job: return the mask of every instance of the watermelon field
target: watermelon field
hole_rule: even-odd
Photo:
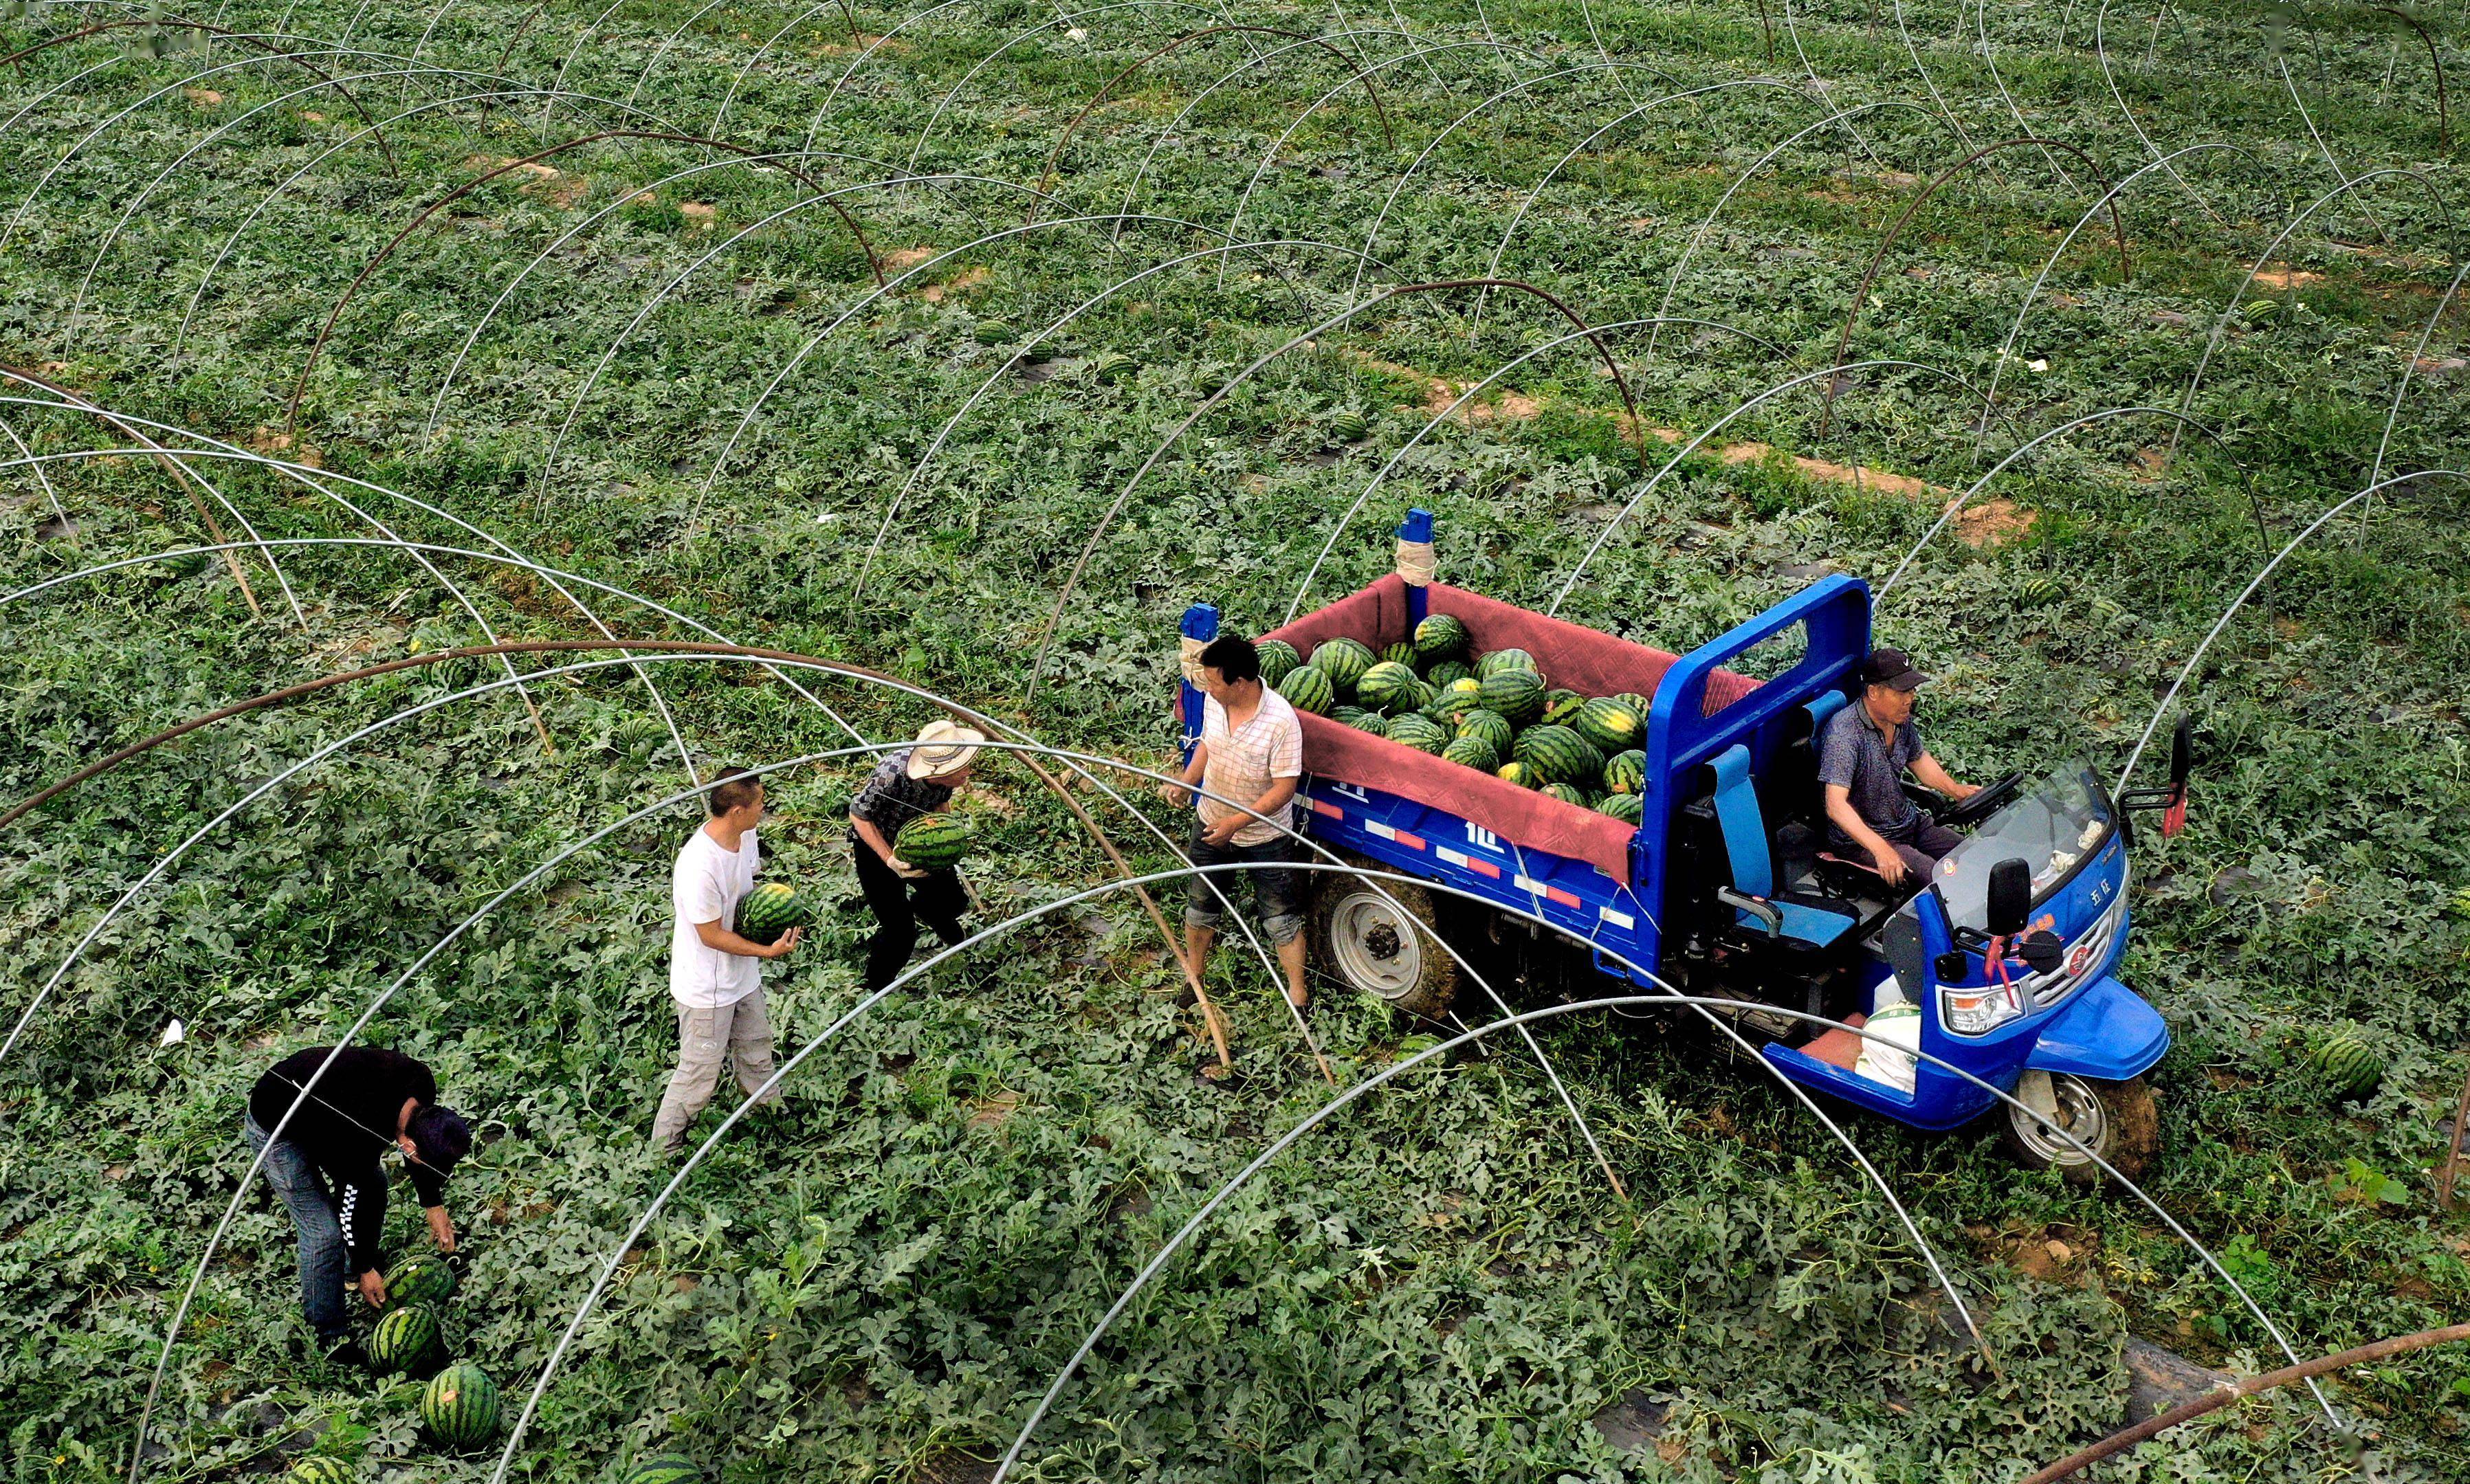
[[[1213,0],[7,1],[0,52],[0,1479],[454,1481],[1992,1481],[2009,1484],[2145,1414],[2138,1356],[2242,1378],[2470,1318],[2470,1217],[2446,1198],[2470,1058],[2470,314],[2459,101],[2470,10],[2184,0],[1388,0],[1229,7]],[[2169,1024],[2148,1201],[2018,1168],[1986,1125],[1932,1136],[1837,1109],[1847,1143],[1717,1035],[1584,1009],[1440,1054],[1383,1006],[1322,983],[1299,1022],[1266,959],[1231,933],[1210,972],[1239,1077],[1202,1079],[1203,1025],[1145,899],[1176,920],[1186,816],[1154,793],[1175,767],[1178,618],[1201,600],[1253,635],[1373,583],[1410,509],[1433,513],[1441,581],[1683,652],[1831,572],[1870,582],[1879,633],[1938,676],[1921,711],[1935,754],[1972,780],[2074,757],[2157,785],[2173,724],[2193,717],[2198,766],[2187,830],[2137,836],[2126,980]],[[346,1039],[419,1056],[478,1136],[447,1190],[461,1241],[434,1358],[503,1416],[423,1424],[422,1380],[327,1364],[300,1319],[291,1227],[239,1134],[248,1088],[279,1057]],[[813,905],[803,944],[765,972],[784,1099],[743,1117],[726,1085],[678,1163],[647,1137],[679,1044],[667,985],[670,865],[717,767],[767,770],[766,870]],[[2262,1392],[2090,1467],[2103,1484],[2470,1480],[2470,1345],[2431,1345]],[[954,707],[995,736],[961,803],[976,939],[866,1007],[845,805],[876,758]],[[417,1203],[398,1182],[387,1250],[430,1252]],[[1502,985],[1516,1009],[1619,988]]]

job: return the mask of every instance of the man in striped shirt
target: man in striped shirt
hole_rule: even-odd
[[[1205,694],[1202,730],[1173,803],[1201,785],[1195,828],[1187,848],[1195,866],[1247,865],[1249,870],[1193,877],[1185,914],[1187,965],[1196,979],[1202,973],[1223,915],[1220,893],[1234,894],[1239,877],[1252,881],[1263,933],[1275,948],[1288,981],[1288,998],[1299,1009],[1307,1005],[1302,873],[1287,868],[1300,857],[1292,830],[1292,805],[1302,773],[1302,730],[1291,703],[1261,682],[1258,653],[1251,640],[1226,636],[1201,651],[1196,684]]]

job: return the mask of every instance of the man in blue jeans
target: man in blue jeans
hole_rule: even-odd
[[[298,1237],[302,1310],[323,1352],[341,1364],[365,1364],[365,1356],[349,1336],[345,1293],[348,1283],[374,1309],[386,1302],[381,1255],[387,1183],[379,1159],[390,1146],[402,1152],[438,1249],[452,1254],[456,1239],[441,1194],[446,1176],[472,1145],[471,1131],[462,1117],[438,1103],[431,1069],[414,1058],[383,1049],[316,1047],[295,1053],[260,1077],[251,1093],[243,1131],[251,1151],[265,1150],[264,1172],[292,1217]]]

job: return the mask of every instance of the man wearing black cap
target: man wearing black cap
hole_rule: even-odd
[[[1901,885],[1908,872],[1925,882],[1937,861],[1954,848],[1963,837],[1937,823],[1903,793],[1899,779],[1908,768],[1919,782],[1958,802],[1978,790],[1954,779],[1927,751],[1913,723],[1917,688],[1928,680],[1900,649],[1881,648],[1871,653],[1862,668],[1863,693],[1830,717],[1819,739],[1818,776],[1824,789],[1830,847],[1839,855],[1866,855],[1889,885]]]
[[[402,1152],[435,1244],[444,1253],[455,1250],[454,1231],[442,1198],[443,1181],[473,1143],[469,1126],[458,1114],[439,1104],[431,1069],[414,1058],[383,1049],[318,1047],[297,1052],[260,1077],[250,1096],[244,1132],[251,1150],[265,1150],[263,1171],[292,1216],[298,1236],[302,1310],[325,1353],[347,1364],[363,1358],[348,1335],[344,1297],[347,1280],[374,1309],[387,1301],[380,1255],[387,1185],[379,1158],[391,1147]]]

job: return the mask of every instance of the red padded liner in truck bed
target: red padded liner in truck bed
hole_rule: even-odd
[[[1389,792],[1453,813],[1519,845],[1591,863],[1616,880],[1628,881],[1627,846],[1634,828],[1620,822],[1320,717],[1303,714],[1305,767],[1315,777]],[[1467,624],[1478,652],[1516,646],[1533,654],[1551,685],[1594,696],[1631,692],[1650,697],[1677,656],[1437,583],[1429,589],[1429,612],[1456,615]],[[1406,585],[1394,575],[1260,638],[1282,638],[1307,656],[1323,640],[1349,636],[1378,650],[1409,637]],[[1708,681],[1705,707],[1710,715],[1757,687],[1756,680],[1720,670]]]

